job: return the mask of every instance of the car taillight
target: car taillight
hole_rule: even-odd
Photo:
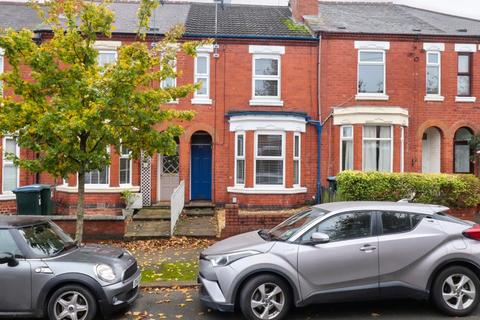
[[[469,229],[463,231],[463,235],[468,238],[480,241],[480,224],[477,224],[475,225]]]

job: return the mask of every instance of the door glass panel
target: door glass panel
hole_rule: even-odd
[[[17,257],[21,257],[22,255],[11,234],[9,230],[0,230],[0,253],[11,253],[15,255]]]
[[[421,221],[422,215],[416,215],[408,213],[394,212],[383,212],[382,215],[383,235],[389,234],[407,232],[415,228],[417,224]]]
[[[319,232],[327,234],[330,238],[330,242],[341,241],[372,236],[371,235],[371,212],[348,212],[350,213],[339,214],[322,222],[305,234],[302,238],[302,240],[307,241],[311,239],[311,235],[315,232]]]

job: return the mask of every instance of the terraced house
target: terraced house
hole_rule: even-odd
[[[153,46],[174,24],[184,24],[186,28],[184,39],[213,39],[214,44],[200,48],[196,59],[178,54],[176,66],[182,75],[153,85],[172,86],[183,83],[202,82],[202,87],[191,96],[158,107],[194,110],[197,114],[193,122],[185,123],[186,132],[178,140],[178,155],[169,157],[159,154],[146,161],[131,161],[127,151],[112,155],[111,166],[87,174],[87,213],[120,215],[123,204],[120,195],[122,190],[141,192],[146,207],[171,201],[172,194],[191,204],[199,200],[216,207],[233,202],[246,207],[293,207],[318,200],[318,190],[327,184],[327,177],[349,169],[369,171],[471,173],[474,169],[469,141],[474,133],[480,130],[480,71],[479,67],[480,21],[389,3],[324,2],[315,0],[290,0],[290,7],[175,3],[163,3],[154,13],[146,41]],[[116,29],[111,38],[98,40],[99,63],[115,62],[117,48],[135,40],[137,3],[115,1],[110,5],[116,16]],[[15,211],[13,188],[32,183],[55,183],[50,176],[31,174],[2,159],[0,207],[5,212]],[[1,2],[0,7],[0,24],[4,27],[35,29],[38,41],[48,41],[51,32],[40,27],[33,11],[23,4]],[[57,213],[73,214],[76,203],[76,176],[57,182],[55,197]],[[23,157],[33,156],[26,150],[19,150],[12,137],[3,137],[3,150],[18,152]],[[3,61],[0,50],[0,69],[9,70],[8,61]]]
[[[469,141],[474,133],[480,131],[480,110],[479,105],[480,87],[479,66],[480,21],[389,3],[300,1],[293,1],[293,15],[306,24],[319,39],[319,104],[322,122],[330,117],[325,126],[322,142],[322,182],[341,171],[350,169],[369,171],[442,173],[470,173],[474,172],[473,151],[469,146]]]
[[[86,209],[89,214],[120,214],[123,203],[120,196],[122,189],[142,193],[144,207],[170,201],[174,190],[182,192],[186,203],[202,200],[217,206],[234,201],[244,206],[289,206],[300,205],[312,199],[315,193],[316,166],[309,165],[317,162],[316,143],[316,129],[307,122],[318,118],[317,99],[317,79],[318,41],[307,29],[294,23],[289,7],[230,5],[166,3],[159,6],[152,16],[150,29],[146,41],[153,46],[174,24],[183,24],[186,28],[184,39],[214,39],[214,45],[199,48],[196,59],[179,53],[175,66],[182,76],[153,84],[160,86],[173,86],[185,83],[202,82],[202,87],[191,96],[158,107],[196,111],[196,117],[191,123],[183,123],[187,132],[178,139],[178,156],[164,156],[160,154],[145,162],[131,160],[127,151],[112,155],[111,166],[87,174]],[[110,5],[116,16],[115,29],[112,38],[97,41],[100,63],[115,62],[117,49],[124,44],[135,40],[137,3],[116,2]],[[1,206],[6,212],[15,210],[11,190],[19,185],[35,183],[55,183],[46,175],[35,175],[16,168],[4,158],[3,165]],[[51,35],[49,30],[39,29],[34,12],[22,3],[0,3],[0,22],[17,28],[26,27],[35,30],[39,41],[47,41]],[[58,182],[55,195],[57,213],[75,213],[77,185],[76,176]],[[14,138],[4,137],[5,150],[16,150],[26,157],[31,156],[27,150],[17,150]],[[8,60],[4,62],[4,69],[9,70]]]

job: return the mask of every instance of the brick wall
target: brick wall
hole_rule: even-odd
[[[84,220],[84,240],[122,240],[125,234],[126,222],[125,220],[113,220],[108,219],[104,220]],[[74,237],[76,228],[76,221],[69,219],[60,220],[55,218],[54,222],[62,228],[62,229],[73,237]]]
[[[236,204],[227,204],[225,207],[225,227],[221,233],[221,238],[224,238],[238,234],[260,229],[269,229],[277,225],[289,217],[289,215],[281,214],[267,214],[258,215],[253,213],[245,214],[239,214],[239,206]]]
[[[320,87],[322,114],[324,120],[334,107],[365,106],[398,106],[409,110],[409,126],[405,128],[404,163],[405,172],[422,172],[422,134],[430,127],[439,128],[441,135],[441,172],[452,173],[454,169],[454,152],[453,141],[455,133],[460,127],[466,127],[475,132],[480,131],[480,63],[480,52],[473,53],[472,88],[472,96],[478,97],[476,103],[461,103],[455,102],[457,90],[457,53],[454,49],[455,43],[477,43],[478,41],[466,38],[432,37],[423,38],[403,36],[393,36],[339,35],[331,34],[322,36],[321,47],[321,70]],[[357,90],[357,69],[358,51],[354,47],[354,40],[373,41],[390,41],[390,49],[386,51],[386,93],[389,97],[389,101],[357,101],[355,97]],[[423,48],[423,42],[438,42],[445,43],[445,51],[441,52],[441,95],[445,97],[444,102],[425,102],[426,72],[426,54]],[[340,168],[340,131],[338,126],[333,126],[330,120],[325,127],[322,142],[322,184],[326,185],[326,177],[336,175]],[[362,125],[354,125],[354,169],[362,169]],[[394,171],[400,171],[400,155],[399,126],[395,126],[394,135]]]
[[[16,201],[14,200],[1,200],[0,203],[0,215],[3,214],[12,214],[16,213]]]

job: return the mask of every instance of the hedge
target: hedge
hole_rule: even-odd
[[[423,203],[438,204],[453,208],[462,208],[477,207],[480,203],[480,179],[472,175],[434,174],[399,173],[362,172],[352,171],[343,171],[337,177],[337,187],[342,199],[346,201],[397,201],[401,199],[407,198],[415,191],[415,196],[412,202]]]

